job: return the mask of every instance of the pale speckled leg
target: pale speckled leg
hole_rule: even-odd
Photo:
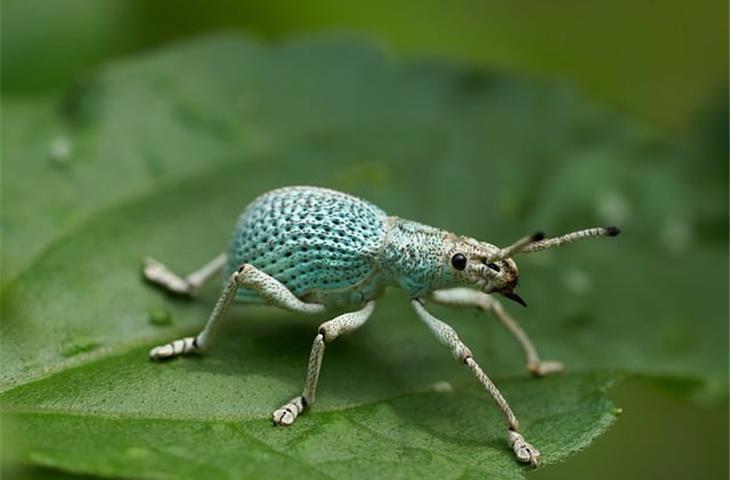
[[[450,349],[457,360],[462,361],[468,366],[476,378],[495,401],[503,414],[508,430],[507,439],[519,461],[529,463],[534,466],[538,464],[541,453],[523,439],[522,435],[518,433],[519,427],[518,420],[507,402],[494,384],[473,358],[470,350],[459,338],[456,332],[448,325],[430,314],[424,307],[421,299],[413,299],[411,303],[420,317],[426,324],[442,345]]]
[[[332,341],[341,335],[351,332],[364,324],[372,313],[375,305],[375,301],[368,301],[361,310],[344,314],[337,317],[320,325],[317,336],[315,337],[309,359],[304,389],[302,394],[292,399],[272,414],[272,419],[275,425],[287,426],[291,425],[305,408],[312,405],[315,401],[316,389],[326,344]]]
[[[269,304],[297,312],[308,314],[313,314],[323,312],[325,307],[320,304],[303,302],[299,299],[279,281],[249,264],[245,264],[231,275],[204,328],[196,337],[188,337],[154,348],[150,352],[150,359],[157,360],[173,357],[180,354],[200,352],[209,350],[216,332],[230,305],[235,298],[237,289],[240,287],[254,290]]]
[[[469,307],[476,307],[482,310],[492,312],[504,327],[511,333],[521,346],[525,355],[526,367],[529,373],[536,376],[542,376],[563,371],[564,367],[561,362],[553,360],[541,360],[533,343],[525,332],[519,325],[506,311],[498,300],[492,296],[483,292],[466,288],[452,288],[432,292],[432,300],[443,305]]]
[[[184,277],[181,277],[170,270],[164,264],[150,257],[146,257],[143,261],[143,276],[150,282],[160,286],[173,293],[194,297],[200,289],[208,280],[221,271],[225,264],[226,260],[226,254],[220,254],[198,270]]]

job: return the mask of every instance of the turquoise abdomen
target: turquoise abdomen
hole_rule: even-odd
[[[347,194],[327,189],[314,187],[290,187],[271,191],[255,199],[239,217],[228,254],[226,278],[242,264],[249,263],[280,281],[298,297],[310,301],[326,302],[328,298],[349,298],[348,291],[373,287],[365,285],[376,273],[376,256],[383,243],[385,212],[370,203]],[[251,290],[239,289],[236,299],[249,302],[257,302],[261,299]]]

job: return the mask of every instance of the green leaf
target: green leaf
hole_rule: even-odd
[[[274,428],[270,422],[271,406],[286,400],[302,379],[302,360],[307,357],[311,329],[301,324],[293,331],[284,320],[273,326],[264,322],[237,326],[220,344],[214,357],[190,358],[164,365],[148,362],[143,347],[9,391],[3,398],[4,407],[15,412],[7,418],[17,440],[18,458],[40,465],[108,476],[195,478],[383,478],[439,475],[500,478],[518,478],[523,468],[514,461],[503,439],[505,431],[499,411],[487,403],[484,392],[463,371],[452,391],[442,384],[429,386],[428,379],[454,378],[453,373],[435,377],[422,370],[407,349],[383,358],[373,336],[377,327],[328,350],[319,404],[291,428]],[[531,440],[540,444],[548,464],[585,447],[612,423],[614,416],[604,391],[610,374],[574,374],[537,381],[524,377],[501,378],[500,385],[518,412],[530,413],[522,423]],[[459,373],[447,353],[438,351],[446,367]],[[388,374],[388,364],[405,366]],[[544,392],[550,391],[555,400],[546,403]],[[405,377],[413,372],[420,381]]]
[[[3,277],[1,349],[5,434],[15,437],[14,461],[104,476],[172,478],[284,476],[381,477],[449,476],[519,478],[524,470],[507,450],[499,414],[463,368],[439,348],[398,291],[388,292],[368,325],[328,347],[316,406],[290,429],[274,429],[267,424],[270,412],[300,390],[311,339],[324,316],[310,319],[262,307],[236,307],[226,320],[222,337],[211,355],[158,364],[145,359],[150,346],[199,330],[217,297],[219,285],[209,285],[195,302],[170,297],[140,281],[140,259],[149,254],[186,273],[225,249],[236,214],[259,193],[286,184],[319,184],[361,195],[393,213],[502,245],[537,228],[556,233],[595,224],[619,223],[626,233],[615,239],[590,242],[521,258],[521,292],[532,306],[515,312],[546,358],[563,359],[571,373],[538,381],[527,378],[517,345],[494,321],[467,311],[433,307],[433,312],[453,325],[514,406],[527,438],[543,451],[546,464],[556,462],[584,447],[611,424],[614,411],[603,390],[620,372],[661,380],[707,398],[727,397],[727,365],[715,360],[727,352],[727,293],[726,209],[707,205],[703,199],[720,197],[725,187],[712,172],[718,157],[690,144],[670,143],[593,105],[571,92],[547,84],[435,62],[397,62],[352,41],[319,39],[266,47],[232,35],[198,40],[106,66],[61,98],[3,103]],[[438,381],[456,385],[450,393],[432,391]]]

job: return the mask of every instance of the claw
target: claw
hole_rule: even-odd
[[[298,396],[291,400],[273,413],[272,418],[274,425],[283,426],[288,426],[292,425],[300,413],[304,410],[306,402],[302,396]]]
[[[174,350],[172,344],[166,344],[168,345],[159,346],[152,349],[149,353],[150,359],[155,360],[159,360],[167,358],[174,356]]]
[[[195,337],[188,337],[174,341],[164,345],[155,347],[149,353],[150,360],[161,360],[171,358],[181,354],[184,354],[200,352],[201,350],[196,344]]]
[[[564,366],[561,362],[553,360],[546,361],[534,362],[528,364],[527,367],[528,370],[532,375],[540,377],[545,376],[550,374],[562,372],[564,370]]]
[[[293,413],[285,408],[282,408],[275,411],[272,416],[273,421],[275,425],[284,426],[288,426],[292,425],[296,418]]]
[[[508,431],[508,440],[513,449],[518,460],[524,463],[530,463],[531,467],[536,467],[539,465],[540,455],[539,451],[524,439],[522,435],[512,430]]]

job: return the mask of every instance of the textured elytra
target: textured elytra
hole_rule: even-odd
[[[242,265],[248,263],[278,280],[299,298],[322,302],[327,297],[328,303],[348,303],[366,300],[375,294],[380,285],[375,277],[377,254],[383,243],[386,214],[382,210],[368,202],[341,192],[315,187],[290,187],[271,191],[255,199],[239,217],[229,250],[226,277]],[[247,302],[259,302],[260,298],[253,290],[239,288],[236,299]]]

